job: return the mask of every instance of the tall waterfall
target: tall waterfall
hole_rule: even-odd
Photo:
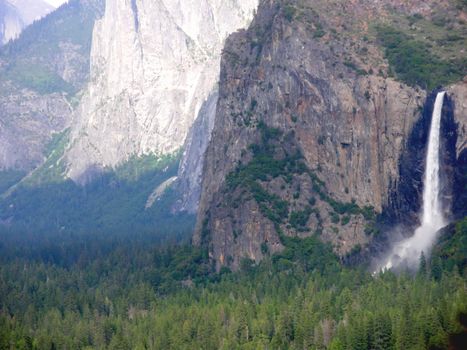
[[[388,269],[393,267],[402,262],[406,262],[410,266],[416,266],[419,258],[422,252],[427,253],[430,249],[436,237],[436,232],[445,225],[445,221],[440,200],[440,167],[439,163],[440,157],[440,130],[442,110],[444,100],[445,92],[440,92],[437,95],[433,110],[432,118],[429,136],[424,180],[423,203],[421,219],[421,224],[415,231],[413,236],[396,244],[393,249],[383,268]]]

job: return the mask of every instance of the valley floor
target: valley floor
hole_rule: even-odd
[[[206,253],[183,243],[162,244],[148,237],[97,238],[90,236],[70,239],[63,244],[49,238],[35,243],[12,242],[3,234],[0,245],[0,349],[334,349],[457,349],[465,338],[466,327],[458,321],[465,320],[467,309],[467,285],[463,244],[443,245],[429,262],[423,261],[417,274],[385,272],[373,278],[364,267],[343,267],[327,246],[312,238],[291,243],[282,254],[274,255],[257,266],[245,259],[240,272],[232,273],[226,269],[215,275]],[[458,225],[454,238],[465,242],[467,224],[465,220]]]

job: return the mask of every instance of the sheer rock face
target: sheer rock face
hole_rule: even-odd
[[[71,136],[72,143],[67,155],[69,176],[78,181],[84,177],[88,168],[103,167],[112,167],[132,156],[149,153],[166,154],[174,152],[182,147],[189,131],[203,103],[214,89],[218,80],[220,55],[224,39],[230,33],[249,24],[258,0],[236,0],[232,1],[208,0],[175,1],[171,0],[146,0],[118,1],[108,0],[104,17],[97,23],[94,31],[91,59],[91,81],[77,113]]]
[[[280,142],[284,154],[291,149],[298,149],[303,156],[306,165],[324,183],[328,195],[336,201],[347,203],[353,201],[361,207],[370,206],[379,214],[387,207],[392,193],[396,190],[399,177],[399,160],[413,126],[420,116],[426,96],[424,91],[409,87],[386,76],[387,66],[378,47],[371,43],[363,43],[361,31],[368,29],[367,18],[385,18],[392,9],[377,2],[364,0],[331,4],[326,1],[302,2],[310,5],[301,7],[292,21],[284,6],[278,6],[276,1],[261,1],[258,13],[249,30],[231,35],[227,41],[222,60],[218,107],[211,141],[207,149],[197,226],[193,240],[195,244],[207,246],[218,267],[226,265],[236,269],[244,257],[258,261],[268,252],[280,251],[282,247],[279,231],[288,236],[306,236],[318,231],[323,240],[332,243],[336,252],[344,257],[356,246],[365,246],[372,238],[365,232],[369,222],[363,215],[351,215],[349,223],[335,227],[329,202],[320,198],[313,186],[313,181],[306,175],[295,175],[285,180],[279,177],[259,182],[263,189],[289,203],[289,211],[303,210],[311,198],[317,199],[307,223],[308,230],[297,230],[283,222],[275,227],[252,195],[247,190],[229,187],[226,178],[240,165],[248,164],[253,157],[250,145],[262,143],[258,124],[280,129],[286,136]],[[392,1],[390,5],[407,12],[429,13],[434,3]],[[345,6],[346,16],[332,15]],[[243,198],[239,205],[231,204],[234,198]],[[348,28],[334,34],[330,28]],[[354,36],[349,28],[359,28],[358,35]],[[364,58],[358,53],[364,45],[366,54]]]
[[[213,92],[200,109],[199,114],[191,129],[185,142],[184,151],[180,164],[178,175],[178,180],[176,184],[176,189],[179,194],[179,198],[173,207],[174,212],[187,212],[192,214],[196,214],[199,203],[202,179],[202,174],[204,162],[204,156],[207,148],[210,141],[215,119],[218,96],[218,92]]]
[[[461,218],[467,215],[467,191],[465,190],[467,187],[467,82],[464,78],[463,82],[450,86],[447,90],[448,95],[452,101],[452,105],[455,125],[454,137],[456,137],[454,157],[453,172],[453,187],[452,191],[453,197],[451,200],[452,206],[452,215],[456,218]]]
[[[454,115],[456,120],[457,126],[456,158],[459,159],[464,152],[465,154],[467,147],[467,79],[462,82],[455,84],[451,86],[447,89],[448,96],[450,96],[454,104]]]

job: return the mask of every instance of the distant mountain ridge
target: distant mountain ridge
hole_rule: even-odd
[[[5,44],[9,41],[17,38],[25,27],[37,20],[43,17],[54,10],[56,8],[44,1],[40,0],[0,0],[0,44]]]

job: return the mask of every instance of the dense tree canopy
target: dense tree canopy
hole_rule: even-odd
[[[20,243],[2,239],[0,265],[0,349],[223,349],[446,349],[462,335],[462,327],[458,321],[459,314],[467,310],[466,278],[455,262],[448,265],[426,258],[424,271],[416,274],[387,272],[373,276],[362,268],[343,267],[327,246],[312,238],[300,241],[291,240],[284,251],[257,265],[245,259],[240,272],[232,274],[227,268],[215,275],[206,252],[183,244],[160,247],[160,243],[146,236],[97,239],[89,236],[58,243],[53,239],[19,247]]]

